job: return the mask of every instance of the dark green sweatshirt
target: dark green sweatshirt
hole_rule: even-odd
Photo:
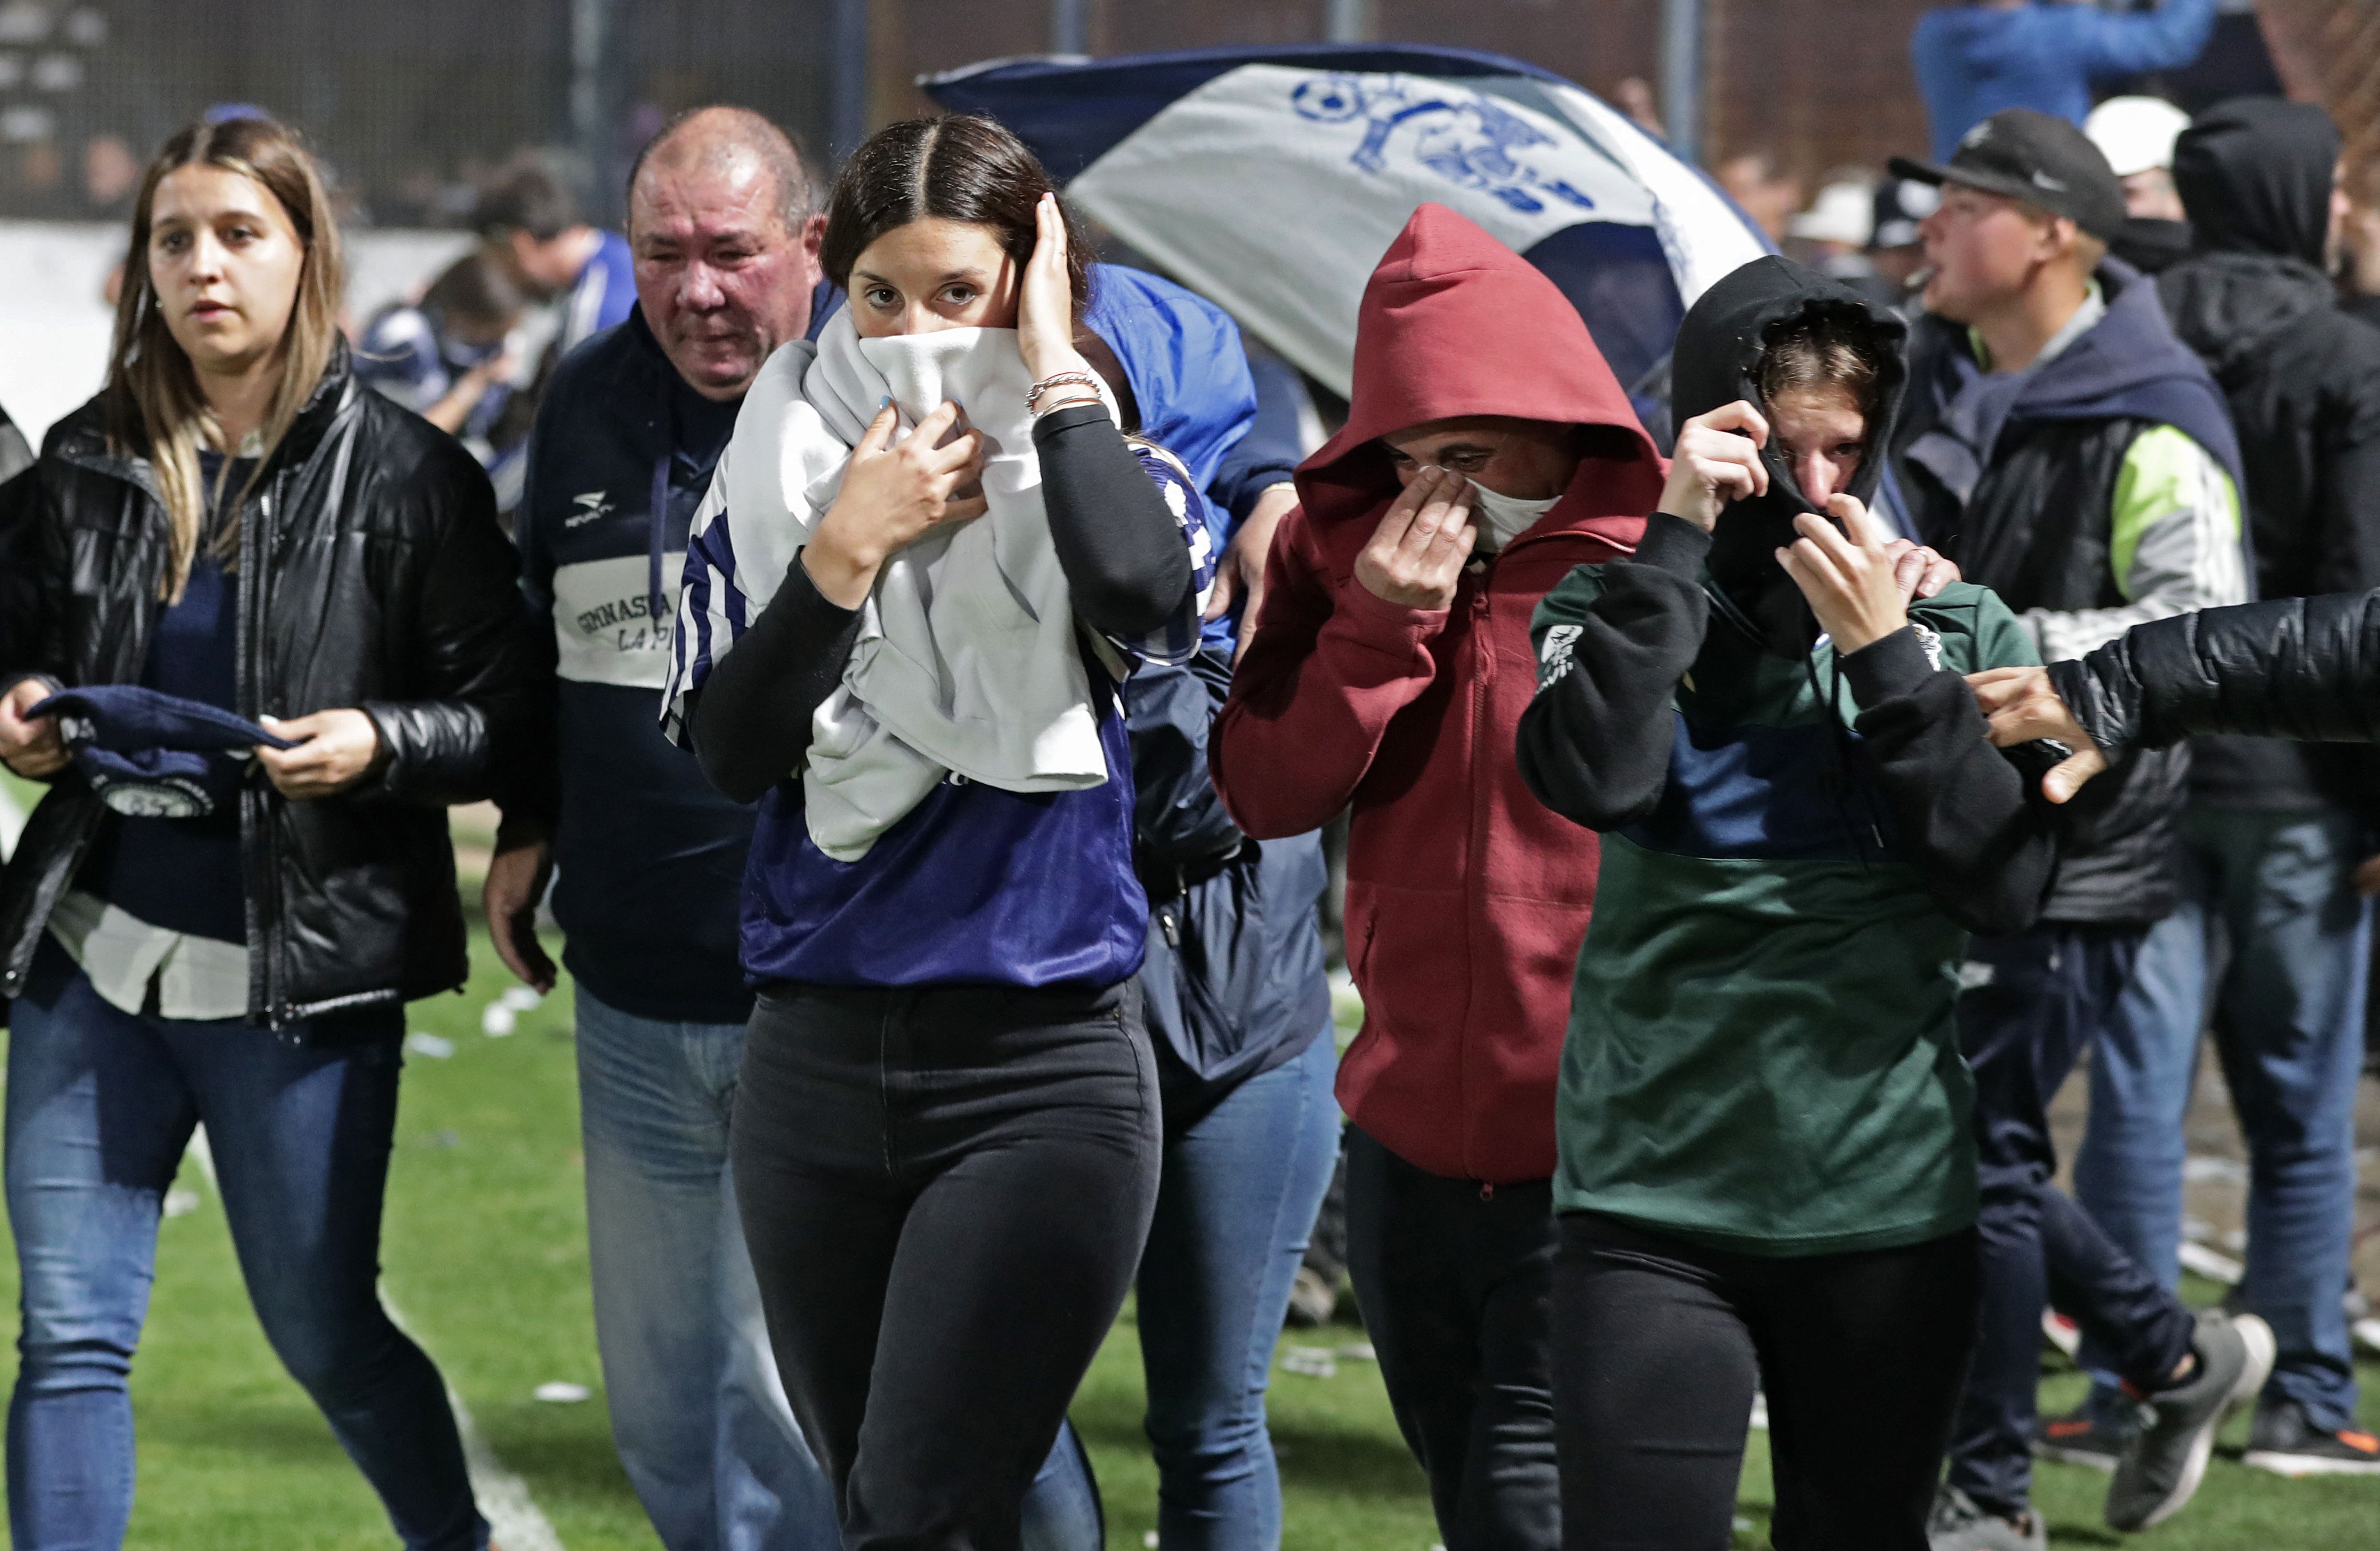
[[[2013,932],[2030,923],[2054,866],[2050,821],[2024,774],[1993,747],[1961,673],[2037,662],[2022,627],[1991,592],[1961,583],[1910,608],[1912,626],[1840,661],[1822,638],[1803,660],[1770,648],[1708,578],[1706,535],[1675,518],[1657,514],[1633,561],[1580,568],[1546,597],[1533,621],[1542,683],[1520,729],[1519,763],[1533,790],[1554,810],[1606,835],[1595,912],[1578,963],[1558,1099],[1557,1209],[1604,1212],[1730,1251],[1784,1257],[1912,1244],[1967,1227],[1977,1205],[1969,1077],[1958,1050],[1952,1015],[1968,931]]]

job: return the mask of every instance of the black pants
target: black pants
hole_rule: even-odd
[[[1352,1125],[1348,1130],[1347,1189],[1349,1272],[1401,1432],[1428,1476],[1437,1520],[1448,1551],[1550,1551],[1560,1544],[1560,1504],[1552,1415],[1550,1295],[1556,1237],[1548,1180],[1493,1186],[1430,1174],[1409,1165]]]
[[[780,985],[762,992],[749,1028],[732,1128],[735,1187],[776,1360],[798,1421],[835,1490],[849,1551],[1012,1551],[1019,1543],[1019,1504],[1053,1443],[1070,1398],[1123,1301],[1152,1217],[1160,1153],[1159,1091],[1134,985],[1094,991],[850,990]]]
[[[1765,1379],[1776,1504],[1771,1538],[1781,1551],[1926,1551],[1925,1522],[1974,1325],[1978,1275],[1973,1229],[1902,1249],[1773,1259],[1712,1251],[1593,1214],[1564,1215],[1555,1282],[1556,1376],[1566,1551],[1719,1551],[1728,1546],[1753,1397]]]
[[[1958,1014],[1962,1049],[1975,1080],[1983,1290],[1974,1360],[1952,1434],[1949,1481],[1990,1510],[2013,1515],[2030,1505],[2031,1439],[2037,1408],[2041,1312],[2046,1304],[2075,1319],[2130,1380],[2145,1383],[2168,1374],[2188,1353],[2195,1322],[2190,1311],[2116,1247],[2084,1211],[2052,1182],[2057,1162],[2046,1114],[2050,1100],[2115,1015],[2146,929],[2044,922],[2018,937],[1973,940],[1969,956],[1991,972],[1961,994]]]

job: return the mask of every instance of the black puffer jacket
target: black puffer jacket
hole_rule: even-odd
[[[2223,104],[2201,115],[2177,143],[2174,176],[2199,237],[2200,251],[2159,275],[2157,290],[2177,334],[2204,360],[2227,396],[2240,437],[2258,596],[2271,600],[2380,586],[2380,331],[2342,313],[2322,264],[2339,138],[2320,107],[2269,99]],[[2336,803],[2380,816],[2380,765],[2364,753],[2241,739],[2211,739],[2194,745],[2194,783],[2200,801],[2235,810],[2293,811]]]
[[[2380,589],[2212,609],[2143,625],[2079,660],[2050,665],[2051,680],[2093,740],[2111,755],[2133,748],[2159,748],[2199,734],[2234,734],[2314,742],[2380,744]]]
[[[382,760],[362,786],[333,799],[289,802],[257,776],[243,788],[240,813],[250,970],[249,1018],[275,1026],[459,986],[468,970],[444,807],[491,797],[510,806],[543,798],[505,785],[552,769],[551,752],[524,746],[552,727],[512,551],[497,526],[487,477],[451,437],[352,381],[343,350],[258,482],[241,514],[237,573],[239,714],[292,717],[332,708],[360,707],[379,729]],[[38,674],[67,686],[138,682],[159,615],[170,530],[147,459],[110,450],[98,399],[53,428],[35,470],[7,489],[9,511],[0,528],[2,681]],[[0,882],[0,995],[20,990],[49,916],[108,815],[94,793],[69,770],[34,811]]]

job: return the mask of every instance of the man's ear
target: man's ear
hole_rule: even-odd
[[[820,212],[810,214],[805,222],[801,235],[802,247],[815,264],[821,250],[822,240],[827,223],[826,214]]]

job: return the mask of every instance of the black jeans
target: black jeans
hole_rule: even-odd
[[[1448,1551],[1551,1551],[1560,1545],[1560,1504],[1552,1414],[1550,1294],[1557,1236],[1548,1180],[1496,1185],[1436,1176],[1407,1164],[1354,1126],[1347,1131],[1348,1269],[1400,1430],[1428,1476],[1437,1521]]]
[[[1722,1551],[1729,1544],[1753,1397],[1765,1379],[1776,1504],[1770,1535],[1781,1551],[1926,1551],[1925,1523],[1973,1326],[1978,1276],[1973,1229],[1904,1248],[1788,1259],[1716,1252],[1594,1214],[1563,1215],[1555,1279],[1556,1389],[1567,1551]]]
[[[1958,1010],[1961,1046],[1975,1080],[1983,1292],[1973,1364],[1952,1434],[1949,1481],[1990,1510],[2011,1515],[2029,1506],[2032,1434],[2037,1409],[2041,1312],[2046,1304],[2075,1319],[2127,1377],[2144,1386],[2170,1372],[2189,1351],[2195,1323],[2188,1309],[2113,1244],[2084,1211],[2052,1182],[2057,1160],[2046,1113],[2052,1097],[2114,1015],[2146,929],[2045,923],[2018,937],[1973,940],[1970,959],[1989,971],[1961,994]]]
[[[750,1024],[731,1131],[736,1191],[775,1357],[795,1411],[836,1494],[849,1551],[1012,1551],[1018,1544],[1020,1501],[1051,1447],[1072,1395],[1123,1303],[1151,1222],[1161,1148],[1156,1073],[1132,982],[1099,990],[857,990],[778,984],[762,991]]]

